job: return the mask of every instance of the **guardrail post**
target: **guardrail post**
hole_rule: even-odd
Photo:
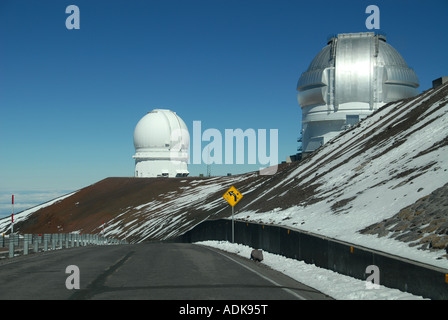
[[[28,255],[29,251],[29,244],[31,244],[32,239],[32,235],[30,234],[25,234],[24,237],[24,248],[23,253],[24,255]]]
[[[9,247],[9,258],[13,257],[18,248],[22,248],[20,241],[23,241],[23,251],[23,255],[28,255],[30,252],[30,248],[33,247],[35,253],[39,252],[40,249],[44,251],[59,249],[63,249],[65,240],[65,248],[95,245],[112,245],[127,244],[127,241],[113,238],[107,238],[99,234],[71,234],[60,233],[56,234],[24,234],[22,240],[18,234],[11,234],[6,238],[4,234],[0,239],[0,246]],[[41,249],[40,245],[43,241],[43,248]]]
[[[34,249],[34,253],[37,253],[38,251],[40,239],[41,238],[37,235],[33,235]]]
[[[49,234],[44,234],[44,251],[48,251],[48,243],[50,239],[51,235]]]
[[[55,239],[56,241],[56,234],[50,234],[51,244],[51,245],[52,250],[55,250],[56,246]]]
[[[9,237],[9,258],[15,257],[14,256],[14,234],[10,234]]]
[[[26,234],[24,235],[23,246],[23,254],[26,255],[28,254],[28,234]]]

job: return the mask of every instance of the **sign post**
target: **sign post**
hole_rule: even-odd
[[[15,233],[14,232],[13,228],[14,224],[14,195],[12,195],[12,207],[11,222],[11,234]]]
[[[232,243],[234,243],[234,206],[240,201],[243,196],[234,186],[231,186],[223,196],[224,199],[231,205],[232,209]]]

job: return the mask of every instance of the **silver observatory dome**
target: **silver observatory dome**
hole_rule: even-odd
[[[396,50],[386,42],[386,36],[371,32],[340,34],[329,39],[327,44],[314,58],[306,71],[301,76],[297,84],[298,96],[298,102],[302,109],[302,155],[305,156],[319,147],[345,129],[355,124],[386,103],[418,95],[418,79],[415,73]]]

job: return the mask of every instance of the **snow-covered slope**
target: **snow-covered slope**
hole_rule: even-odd
[[[54,199],[44,203],[25,210],[15,214],[14,217],[14,223],[19,224],[22,222],[27,220],[31,215],[40,210],[58,203],[64,199],[73,195],[76,192],[73,192]],[[0,233],[5,233],[10,232],[11,224],[11,217],[7,217],[0,220]],[[17,228],[13,230],[17,233]]]
[[[235,207],[237,219],[282,225],[319,234],[448,268],[448,259],[436,259],[446,253],[443,249],[433,252],[420,250],[394,238],[359,233],[359,231],[398,214],[401,210],[445,185],[448,181],[448,84],[436,89],[430,89],[417,97],[388,104],[354,127],[344,132],[300,162],[281,165],[276,175],[264,176],[253,173],[228,177],[166,179],[154,178],[108,178],[33,212],[28,211],[14,229],[20,232],[65,232],[76,231],[92,233],[101,231],[103,226],[108,237],[126,238],[132,242],[166,239],[178,236],[206,219],[230,217],[231,209],[221,196],[232,184],[245,196]],[[0,220],[0,232],[7,231],[9,219]],[[440,209],[443,216],[448,219],[447,206]]]
[[[184,179],[179,181],[184,183],[177,188],[161,195],[161,197],[144,203],[137,206],[130,206],[124,209],[119,215],[108,221],[105,230],[108,237],[129,237],[135,241],[140,242],[147,240],[159,239],[164,240],[178,236],[181,232],[189,229],[206,219],[212,218],[221,211],[224,211],[223,200],[220,196],[229,188],[230,183],[235,183],[249,178],[253,174],[234,177],[233,178],[217,177],[206,179],[190,180]],[[123,223],[123,216],[129,222]]]
[[[249,173],[243,175],[224,177],[201,178],[191,177],[177,179],[155,178],[108,178],[70,194],[47,203],[16,214],[14,230],[20,233],[44,233],[73,232],[92,233],[105,231],[107,237],[125,238],[131,242],[140,242],[150,240],[162,240],[174,237],[188,230],[204,220],[210,218],[220,218],[228,216],[231,212],[222,196],[230,186],[244,183],[243,191],[258,179],[258,173]],[[0,220],[0,232],[9,233],[11,219],[8,217]]]
[[[441,252],[428,256],[419,249],[408,250],[408,245],[395,240],[379,239],[375,236],[359,234],[359,230],[397,214],[400,210],[448,183],[448,85],[436,89],[432,89],[415,98],[388,104],[350,130],[344,132],[306,159],[263,193],[259,194],[241,208],[237,218],[246,220],[285,225],[362,245],[427,262],[435,259],[446,252]],[[444,206],[444,216],[448,219],[448,208]],[[263,208],[254,205],[258,202],[263,202]],[[434,262],[448,267],[446,262]]]

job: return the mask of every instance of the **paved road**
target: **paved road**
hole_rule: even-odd
[[[145,244],[73,248],[6,259],[0,262],[0,299],[147,299],[170,300],[209,300],[213,299],[226,300],[259,300],[326,299],[330,298],[313,289],[305,286],[278,272],[274,271],[259,263],[211,248],[191,244],[169,243],[149,243]],[[65,272],[68,265],[76,265],[80,272],[80,289],[66,289],[66,279],[71,275]]]

